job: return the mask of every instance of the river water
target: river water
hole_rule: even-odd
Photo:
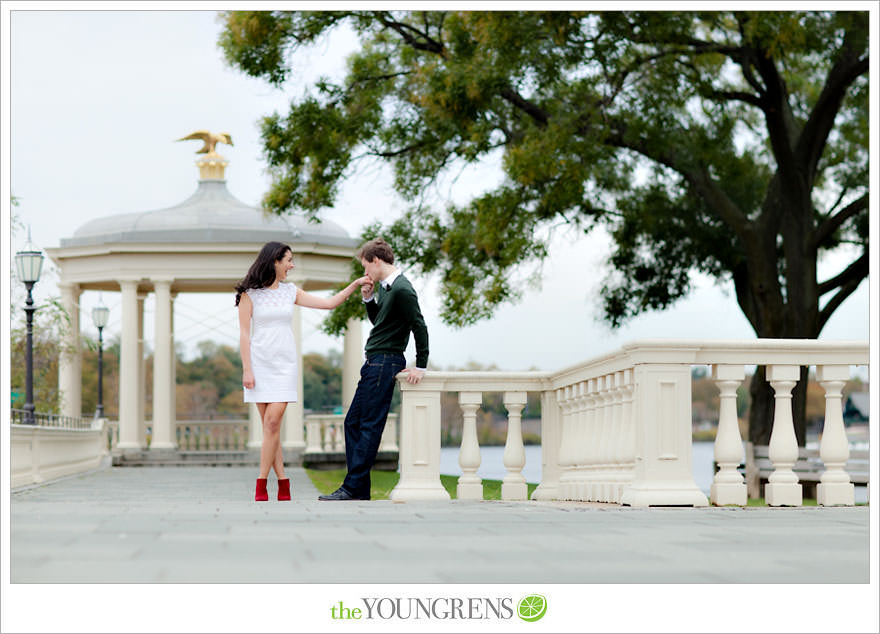
[[[713,477],[714,441],[698,441],[693,443],[692,464],[695,483],[705,494],[709,495]],[[503,461],[504,446],[481,446],[480,450],[481,454],[481,463],[477,474],[483,479],[502,480],[506,473]],[[526,445],[525,450],[526,461],[522,473],[528,483],[539,483],[541,479],[541,447],[537,445]],[[459,447],[441,447],[440,474],[460,476],[462,472],[458,461]],[[866,488],[862,486],[855,486],[855,502],[866,502]]]

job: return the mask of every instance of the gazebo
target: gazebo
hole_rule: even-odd
[[[122,293],[118,448],[122,453],[146,450],[145,379],[143,360],[144,299],[153,292],[155,303],[155,322],[152,437],[150,451],[176,451],[176,426],[174,334],[174,300],[181,293],[233,293],[235,283],[241,279],[263,243],[274,239],[292,245],[295,267],[288,279],[308,291],[329,289],[350,278],[350,263],[358,243],[341,226],[327,220],[315,225],[297,217],[270,216],[236,199],[226,188],[225,171],[228,161],[212,149],[196,160],[200,175],[197,189],[191,197],[177,205],[164,209],[115,215],[92,220],[78,229],[71,238],[62,239],[59,247],[45,250],[58,269],[63,304],[72,321],[59,365],[59,382],[63,415],[81,416],[81,374],[79,300],[83,291],[94,290]],[[361,322],[350,320],[344,339],[342,399],[346,409],[354,394],[362,357]],[[302,450],[305,446],[303,428],[303,401],[288,407],[281,434],[284,450]],[[259,447],[262,434],[256,407],[251,405],[248,445]],[[302,362],[300,308],[295,306],[292,325]],[[303,395],[302,372],[298,392]]]

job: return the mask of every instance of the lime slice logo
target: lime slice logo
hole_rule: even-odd
[[[547,602],[544,596],[538,595],[530,595],[523,598],[518,605],[518,615],[523,621],[530,622],[534,622],[539,620],[545,615],[547,608]]]

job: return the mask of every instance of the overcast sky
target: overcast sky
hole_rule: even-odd
[[[342,33],[295,59],[292,83],[280,91],[227,67],[216,44],[221,27],[214,11],[14,11],[11,15],[10,105],[11,109],[11,193],[21,200],[17,212],[39,248],[55,247],[89,220],[104,216],[164,208],[185,200],[197,187],[196,142],[173,141],[199,128],[231,133],[235,147],[221,145],[218,150],[229,159],[228,189],[247,204],[257,205],[269,184],[258,134],[258,118],[276,110],[284,112],[291,96],[297,95],[318,75],[340,76],[346,56],[357,44],[351,34]],[[601,323],[598,290],[610,251],[608,237],[599,232],[586,237],[561,230],[543,267],[542,287],[527,289],[521,302],[501,308],[494,319],[462,330],[447,327],[439,320],[440,302],[434,280],[412,276],[430,332],[431,363],[444,368],[474,361],[507,369],[558,369],[611,350],[632,339],[657,337],[754,338],[753,332],[735,302],[731,284],[719,287],[710,279],[697,277],[694,293],[667,312],[647,314],[616,331]],[[323,214],[356,236],[369,221],[392,219],[402,212],[405,204],[393,194],[387,171],[376,167],[364,170],[346,184],[337,205]],[[237,318],[230,296],[188,294],[177,298],[175,318],[177,339],[191,356],[198,341],[207,340],[238,346]],[[835,314],[823,333],[822,339],[868,339],[869,322],[868,287],[866,282]],[[450,176],[430,194],[432,202],[464,201],[501,178],[496,164]],[[328,338],[318,331],[324,311],[303,310],[304,352],[341,349],[341,339]],[[106,334],[117,334],[122,320],[118,293],[104,293],[102,299],[113,310]],[[82,332],[95,335],[89,314],[99,295],[89,291],[82,295]],[[57,295],[57,277],[50,269],[36,287],[37,298]],[[843,253],[820,264],[821,278],[842,269],[852,256]],[[146,301],[145,338],[152,341],[152,297]],[[13,254],[25,242],[21,231],[11,239]]]

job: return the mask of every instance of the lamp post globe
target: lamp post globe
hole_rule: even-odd
[[[39,279],[42,267],[43,254],[32,245],[29,230],[27,243],[21,251],[17,252],[14,258],[18,278],[25,284],[27,291],[27,297],[25,309],[27,319],[26,340],[26,401],[24,405],[24,424],[35,424],[34,414],[35,408],[33,396],[33,315],[36,309],[33,302],[32,289]]]
[[[109,308],[101,304],[93,308],[92,315],[93,322],[98,330],[98,376],[97,395],[96,418],[104,418],[103,393],[102,387],[103,379],[103,345],[102,334],[103,328],[107,325],[109,317]]]

